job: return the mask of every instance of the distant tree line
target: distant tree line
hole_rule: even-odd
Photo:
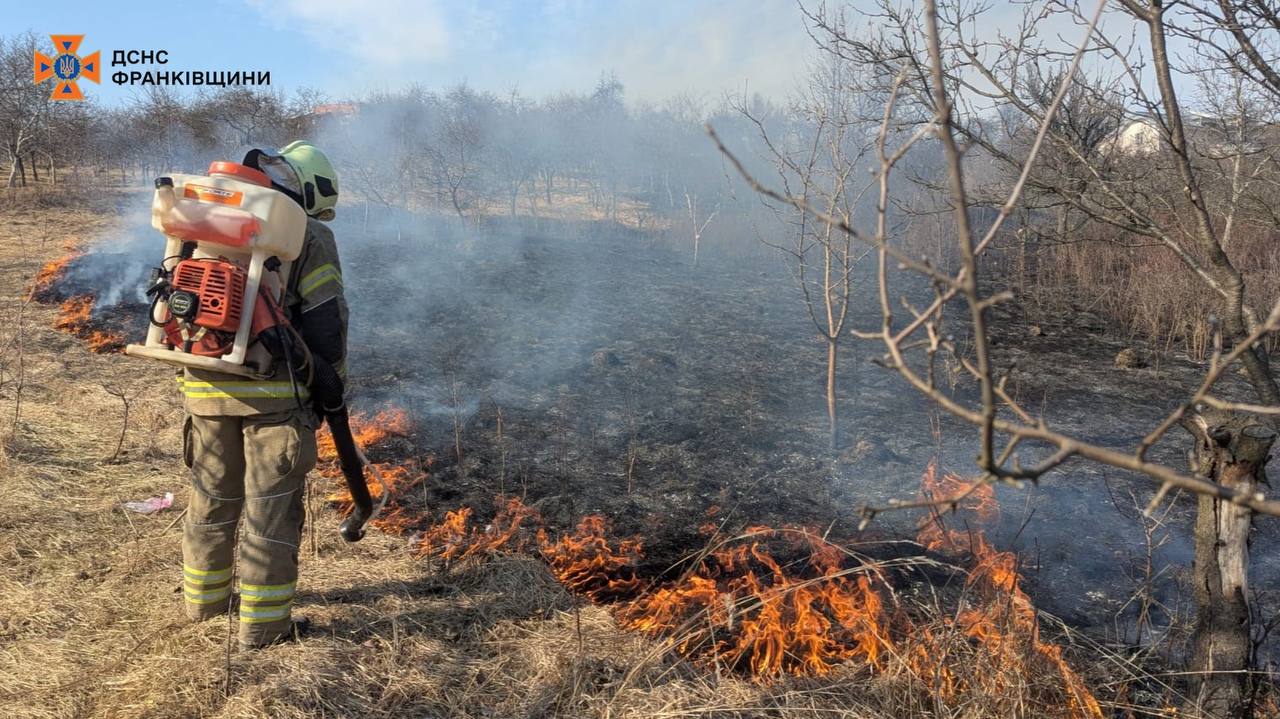
[[[0,37],[0,171],[7,188],[85,179],[135,184],[165,171],[200,171],[213,159],[233,159],[250,147],[275,147],[302,136],[320,143],[343,168],[343,188],[372,203],[407,210],[435,210],[462,215],[539,213],[563,202],[574,203],[578,211],[597,218],[628,222],[643,229],[663,213],[683,223],[704,223],[733,187],[702,127],[710,119],[718,125],[746,124],[727,101],[714,108],[685,95],[658,106],[627,104],[621,82],[606,74],[589,92],[557,94],[537,101],[514,91],[501,95],[460,85],[438,91],[417,86],[340,101],[327,100],[319,92],[239,88],[183,93],[164,87],[148,88],[122,104],[50,101],[48,83],[32,84],[31,57],[40,40],[31,33]]]

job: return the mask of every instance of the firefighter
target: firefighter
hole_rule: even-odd
[[[242,648],[255,648],[297,636],[306,628],[305,620],[292,620],[290,609],[296,589],[299,547],[303,529],[305,476],[316,464],[317,409],[310,404],[304,377],[291,381],[286,363],[277,361],[273,376],[261,382],[188,367],[180,378],[187,414],[183,429],[184,459],[193,481],[183,532],[183,583],[186,613],[193,620],[203,620],[231,611],[233,568],[238,523],[243,515],[245,525],[234,574],[239,583],[239,640]],[[333,219],[338,192],[337,175],[324,153],[306,141],[296,141],[275,152],[251,150],[242,163],[267,173],[276,189],[295,199],[308,215],[304,247],[289,272],[284,306],[288,321],[297,328],[311,355],[323,357],[344,377],[348,313],[334,235],[323,222]]]

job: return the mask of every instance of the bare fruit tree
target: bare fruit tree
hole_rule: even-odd
[[[1142,70],[1098,24],[1106,0],[1088,8],[1050,3],[1079,23],[1084,39],[1068,51],[1033,45],[1045,13],[1034,11],[1015,35],[996,41],[976,40],[965,34],[982,25],[977,10],[955,3],[926,0],[925,4],[880,2],[873,14],[882,30],[869,36],[851,36],[825,10],[810,14],[830,54],[880,68],[889,81],[875,153],[878,197],[874,222],[857,223],[806,193],[770,187],[753,175],[709,128],[715,143],[755,190],[876,251],[881,327],[857,334],[883,345],[881,362],[941,409],[978,428],[977,480],[957,496],[863,507],[864,521],[890,508],[953,506],[984,483],[1031,483],[1071,461],[1092,461],[1153,479],[1157,488],[1147,510],[1152,512],[1176,489],[1200,495],[1195,578],[1200,607],[1186,703],[1213,717],[1243,716],[1248,710],[1249,628],[1255,613],[1247,605],[1248,528],[1256,512],[1280,517],[1280,502],[1266,498],[1261,486],[1268,451],[1276,435],[1269,419],[1280,415],[1263,341],[1280,330],[1280,299],[1263,315],[1246,300],[1244,276],[1221,245],[1221,230],[1206,199],[1204,175],[1193,155],[1172,76],[1162,4],[1122,0],[1123,8],[1145,32],[1153,49],[1150,68],[1158,94],[1148,97]],[[1050,193],[1081,214],[1158,242],[1185,262],[1219,299],[1217,341],[1202,381],[1133,447],[1113,447],[1061,430],[1023,406],[1007,388],[1014,369],[996,367],[988,334],[991,307],[1015,300],[983,277],[984,259],[1030,188],[1041,198]],[[1178,193],[1156,197],[1130,178],[1121,183],[1100,160],[1081,153],[1055,120],[1073,84],[1082,81],[1081,61],[1087,52],[1110,58],[1121,68],[1116,77],[1133,81],[1123,95],[1153,117],[1164,152],[1158,158],[1180,184]],[[890,232],[890,184],[896,168],[913,146],[925,141],[936,142],[946,167],[937,184],[944,188],[951,207],[954,254],[944,263],[910,254]],[[982,198],[967,175],[965,155],[981,152],[1012,169],[1002,200]],[[1195,460],[1186,470],[1151,460],[1149,450],[1180,423],[1196,438]],[[1084,183],[1056,182],[1037,165],[1046,147],[1068,155],[1089,180]],[[1229,368],[1244,367],[1258,402],[1229,402],[1215,389]],[[936,367],[942,357],[960,366],[972,383],[957,389],[936,381]],[[1026,82],[1030,65],[1040,65],[1040,79],[1055,65],[1059,81],[1047,101]],[[932,288],[932,300],[920,306],[907,293],[902,271],[925,277]],[[998,143],[989,117],[1016,118],[1018,143]],[[927,117],[911,134],[892,131],[922,107]],[[963,350],[944,321],[957,318],[970,347]],[[987,204],[997,210],[985,227],[977,225],[973,209]]]
[[[835,55],[812,68],[806,89],[793,101],[792,114],[799,122],[773,128],[743,101],[737,110],[753,123],[786,195],[802,198],[805,204],[820,209],[824,215],[838,218],[846,225],[852,224],[874,184],[867,181],[872,149],[875,145],[877,123],[869,118],[867,105],[870,98],[853,64]],[[804,308],[826,350],[825,397],[831,448],[841,445],[838,370],[841,342],[848,337],[849,319],[856,288],[855,268],[869,251],[832,223],[814,221],[810,213],[787,202],[772,208],[789,235],[788,241],[761,240],[781,253],[801,294]]]
[[[51,108],[50,83],[32,84],[32,58],[38,42],[32,33],[7,38],[0,37],[0,140],[3,144],[9,166],[6,187],[11,187],[16,183],[25,184],[24,156],[29,156]]]

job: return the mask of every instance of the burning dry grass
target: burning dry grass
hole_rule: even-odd
[[[983,688],[995,694],[1006,694],[1009,688],[1003,685],[1011,677],[1038,676],[1047,672],[1060,676],[1069,716],[1102,718],[1102,712],[1097,700],[1063,657],[1061,646],[1042,641],[1036,609],[1021,588],[1016,556],[1009,552],[995,550],[987,541],[981,527],[964,532],[948,526],[941,515],[936,512],[922,520],[917,540],[928,549],[955,555],[965,554],[972,558],[966,586],[966,606],[956,614],[955,625],[1004,670],[992,679],[995,684]],[[966,495],[958,508],[971,513],[980,525],[994,520],[999,512],[991,484],[975,485],[953,475],[938,476],[936,463],[931,463],[922,480],[922,493],[930,497],[941,498]],[[939,678],[939,691],[949,695],[974,691],[966,681],[958,680],[947,666],[939,664],[932,652],[921,655],[921,670]]]
[[[854,673],[895,678],[924,698],[958,706],[1008,697],[1007,707],[1038,706],[1038,717],[1102,717],[1096,701],[1062,659],[1059,647],[1040,641],[1034,610],[1020,593],[972,594],[958,620],[940,619],[936,609],[901,601],[886,577],[890,568],[846,551],[806,530],[757,527],[713,544],[690,561],[690,568],[675,582],[647,581],[635,576],[641,548],[638,540],[609,540],[602,517],[586,517],[575,530],[551,541],[544,527],[529,537],[515,529],[540,524],[534,512],[517,500],[508,500],[493,522],[482,529],[467,525],[468,512],[462,510],[424,533],[421,546],[423,554],[462,559],[531,550],[539,554],[566,589],[607,606],[620,626],[657,640],[659,644],[710,673],[732,672],[766,685],[788,675],[834,676]],[[1036,658],[1052,657],[1054,674],[1046,674]],[[987,570],[979,564],[969,580],[976,584]]]
[[[372,525],[392,535],[401,534],[418,519],[407,513],[398,500],[409,491],[426,481],[432,460],[428,458],[424,461],[396,461],[372,462],[368,473],[374,481],[370,483],[370,492],[376,503],[384,493],[390,493],[387,502],[379,516],[373,520]],[[353,437],[359,445],[376,458],[386,442],[407,439],[412,431],[412,422],[402,409],[383,410],[372,416],[357,414],[351,417]],[[341,480],[342,475],[332,437],[326,430],[318,436],[319,475],[330,480]],[[326,500],[341,507],[344,516],[351,511],[351,495],[345,484],[326,496]]]
[[[70,266],[83,255],[82,249],[66,248],[64,254],[42,266],[31,284],[29,294],[32,299],[44,303],[59,303],[59,313],[53,324],[55,328],[84,340],[92,352],[101,354],[121,352],[127,340],[119,333],[105,329],[94,316],[95,297],[91,294],[81,294],[61,299],[60,283]]]
[[[124,347],[126,340],[121,334],[99,328],[93,317],[94,296],[83,295],[68,299],[61,303],[59,316],[54,323],[54,327],[84,340],[91,351],[101,354],[120,352]]]
[[[65,248],[65,253],[59,257],[44,264],[37,273],[31,285],[30,294],[33,299],[42,302],[52,301],[56,296],[56,287],[72,263],[83,256],[83,251],[75,248]]]
[[[451,566],[476,567],[493,558],[536,555],[567,591],[605,607],[618,626],[657,641],[659,647],[716,676],[731,672],[765,686],[791,675],[826,677],[854,673],[869,681],[890,677],[918,701],[960,707],[978,702],[1010,717],[1036,706],[1036,716],[1101,719],[1102,708],[1055,644],[1042,639],[1036,610],[1020,587],[1014,554],[993,550],[980,531],[954,531],[938,513],[922,521],[918,541],[930,550],[971,561],[954,614],[903,600],[896,590],[912,560],[874,561],[805,528],[751,527],[734,536],[722,536],[709,524],[707,547],[686,559],[677,579],[641,577],[643,543],[637,538],[611,538],[603,516],[584,516],[572,531],[555,533],[536,510],[517,498],[502,498],[491,521],[477,524],[470,506],[454,510],[415,534],[416,554]],[[392,412],[355,421],[356,434],[376,452],[380,442],[412,431],[402,414]],[[974,487],[956,509],[981,524],[995,520],[998,509],[990,486]],[[940,477],[932,464],[922,479],[922,493],[950,497],[965,486],[962,479],[949,475]],[[426,478],[399,465],[390,465],[411,479],[392,486],[395,496]],[[401,512],[390,529],[403,533],[414,524]],[[328,498],[341,504],[350,500],[341,491]]]

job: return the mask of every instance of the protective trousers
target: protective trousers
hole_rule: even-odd
[[[243,513],[245,528],[239,552],[239,636],[242,646],[261,646],[290,632],[290,613],[298,572],[298,552],[303,528],[305,476],[316,465],[316,442],[312,415],[296,411],[244,416],[188,416],[184,428],[184,461],[191,471],[193,485],[182,536],[185,610],[192,620],[203,620],[229,611],[231,605],[233,561],[238,523]]]

